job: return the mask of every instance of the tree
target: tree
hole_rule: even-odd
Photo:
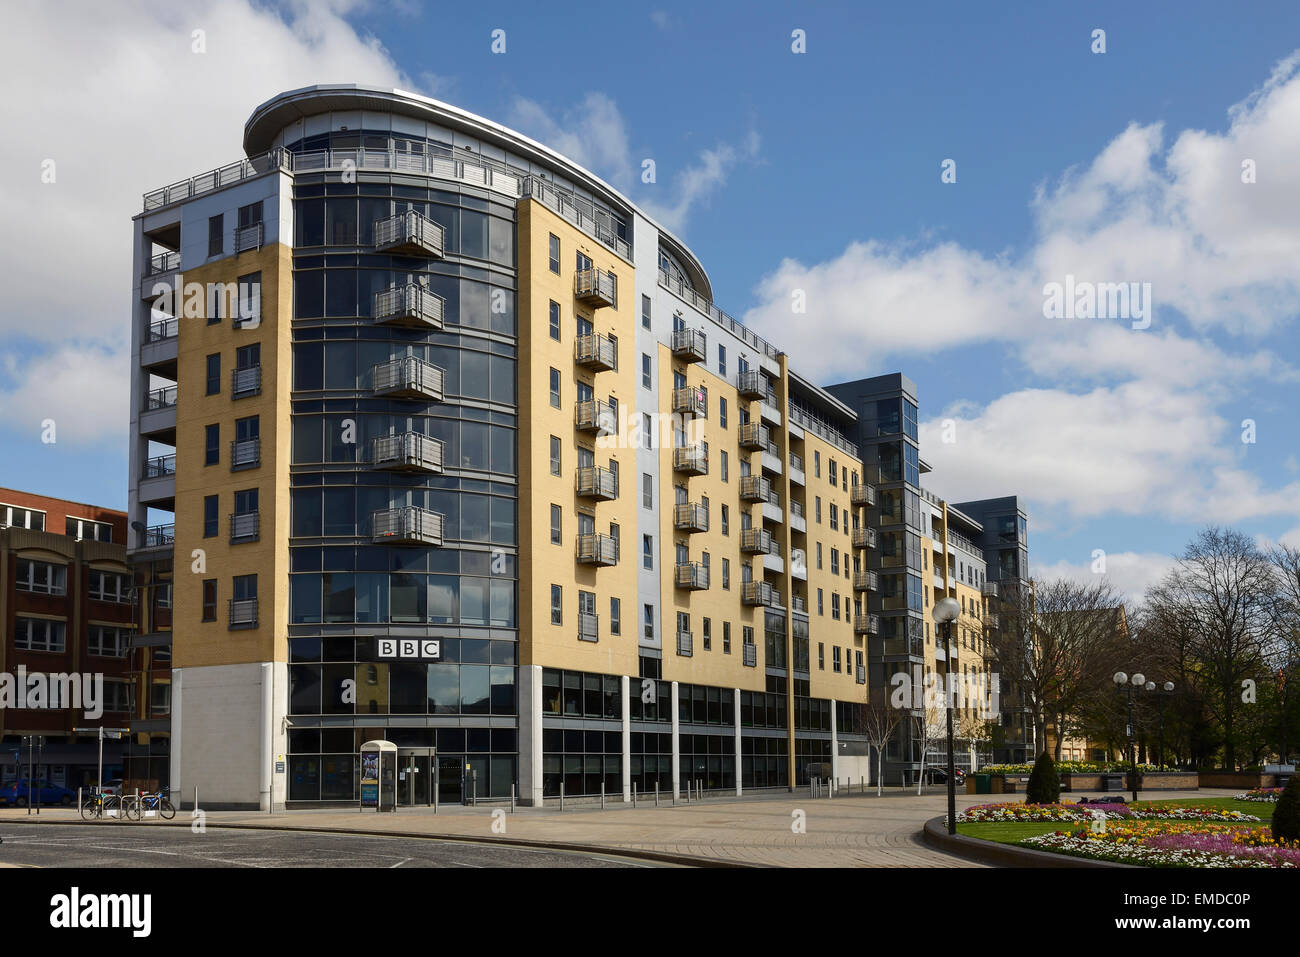
[[[902,718],[902,712],[890,706],[886,689],[873,689],[863,712],[863,729],[869,745],[875,751],[877,758],[877,794],[881,795],[883,787],[883,753],[898,729]]]
[[[981,744],[990,743],[994,738],[996,723],[988,718],[981,715],[979,706],[964,713],[961,719],[958,731],[958,737],[967,742],[971,757],[971,772],[977,771]]]
[[[929,703],[921,712],[913,716],[916,732],[914,741],[920,752],[920,768],[917,780],[917,794],[921,795],[926,767],[926,757],[939,741],[946,741],[947,713],[945,708]]]
[[[1054,761],[1045,749],[1037,759],[1029,777],[1026,793],[1026,804],[1053,804],[1059,802],[1060,792],[1060,780]]]
[[[1300,776],[1293,776],[1279,798],[1273,815],[1271,827],[1274,838],[1289,843],[1300,842]]]
[[[1274,617],[1274,636],[1269,649],[1269,657],[1277,688],[1278,708],[1276,719],[1279,760],[1287,764],[1294,740],[1300,737],[1300,660],[1300,548],[1282,545],[1270,550],[1269,557],[1278,577],[1279,591]]]

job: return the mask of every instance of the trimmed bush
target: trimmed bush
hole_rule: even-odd
[[[1045,750],[1038,758],[1030,775],[1026,790],[1026,804],[1052,804],[1059,801],[1060,793],[1060,781],[1058,772],[1050,755]]]
[[[1277,801],[1272,820],[1272,831],[1275,839],[1289,843],[1300,842],[1300,775],[1293,775]]]

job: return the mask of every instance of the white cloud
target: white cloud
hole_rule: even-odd
[[[14,435],[6,443],[10,448],[23,441],[41,443],[45,420],[54,420],[56,443],[101,444],[124,449],[129,427],[129,356],[123,348],[90,344],[75,344],[60,347],[24,362],[9,355],[4,362],[6,384],[0,387],[0,407],[5,408],[5,428]]]
[[[1090,554],[1080,561],[1062,560],[1049,564],[1031,563],[1032,576],[1039,582],[1057,579],[1066,579],[1084,585],[1094,585],[1100,576],[1122,594],[1130,607],[1139,603],[1148,588],[1158,583],[1176,563],[1173,557],[1158,553],[1144,553],[1125,551],[1105,554],[1105,573],[1100,575],[1093,571],[1094,560]]]

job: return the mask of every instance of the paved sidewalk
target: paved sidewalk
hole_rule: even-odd
[[[612,805],[607,809],[519,808],[515,814],[494,815],[494,805],[444,807],[436,814],[424,809],[402,809],[394,813],[348,810],[302,810],[270,814],[241,811],[206,811],[206,824],[285,829],[309,829],[514,842],[593,850],[654,852],[715,863],[787,867],[981,867],[923,846],[919,836],[925,821],[946,812],[946,795],[937,788],[922,796],[894,790],[882,796],[858,794],[812,800],[806,794],[748,799],[715,799],[670,807]],[[1159,792],[1159,798],[1228,797],[1232,791]],[[41,823],[80,820],[73,811],[45,808]],[[998,800],[1000,795],[957,795],[957,809]],[[0,812],[0,822],[37,821],[18,811]],[[191,812],[181,810],[170,826],[190,826]],[[127,824],[104,822],[107,827],[167,826],[160,822]],[[803,812],[803,832],[795,831],[796,812]]]

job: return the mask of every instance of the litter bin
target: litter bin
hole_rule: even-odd
[[[988,794],[992,793],[991,774],[983,773],[978,773],[974,775],[975,781],[975,793],[980,794]]]

